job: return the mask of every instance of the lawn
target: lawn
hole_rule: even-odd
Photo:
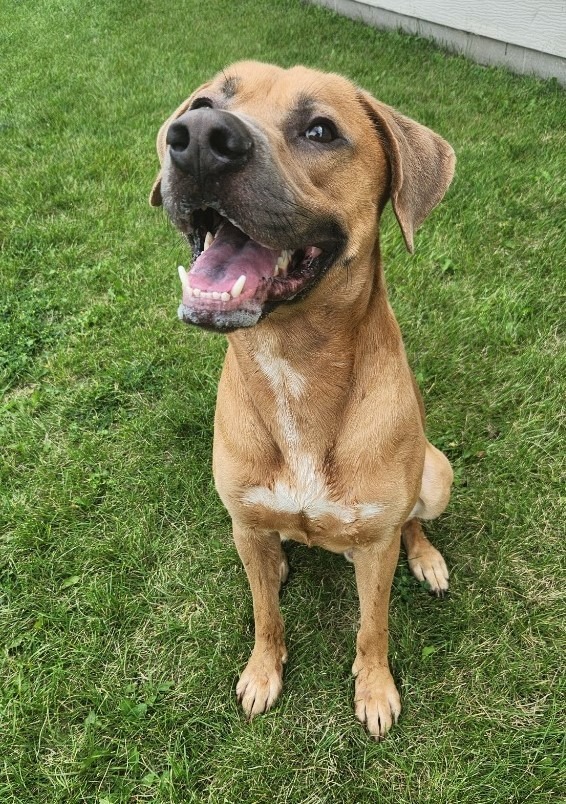
[[[477,66],[413,37],[377,31],[297,0],[189,1],[145,0],[5,0],[0,38],[0,364],[1,412],[0,559],[0,801],[4,804],[240,803],[355,804],[370,802],[450,804],[558,802],[566,793],[564,742],[564,594],[563,421],[566,363],[559,323],[564,321],[566,168],[565,93],[558,85]],[[186,248],[161,211],[149,209],[147,198],[157,167],[153,140],[160,124],[189,91],[224,65],[244,56],[289,65],[299,62],[347,74],[378,97],[441,133],[458,152],[457,174],[451,190],[417,235],[415,256],[406,254],[391,211],[384,216],[382,245],[390,294],[427,407],[429,436],[452,460],[457,477],[450,507],[429,530],[451,568],[451,595],[436,601],[412,578],[402,556],[395,579],[391,607],[391,665],[405,705],[399,724],[382,744],[370,740],[353,717],[351,668],[358,614],[353,568],[339,556],[290,546],[291,577],[281,599],[290,656],[283,695],[271,713],[247,723],[236,705],[235,685],[253,642],[252,597],[230,537],[230,522],[213,489],[210,464],[213,413],[224,340],[181,325],[176,318],[180,289],[175,265],[186,262]]]

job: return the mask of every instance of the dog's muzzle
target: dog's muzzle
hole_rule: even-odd
[[[171,123],[166,135],[170,163],[165,170],[164,204],[174,223],[185,233],[192,245],[192,263],[189,270],[179,265],[183,293],[178,315],[183,321],[219,331],[228,331],[253,325],[280,304],[298,299],[311,289],[334,261],[341,248],[343,236],[333,220],[317,218],[295,202],[269,156],[268,141],[244,119],[228,111],[204,107],[190,110]]]

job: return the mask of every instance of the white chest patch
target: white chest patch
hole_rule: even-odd
[[[314,473],[305,484],[292,487],[279,481],[275,483],[273,490],[266,487],[258,486],[251,488],[244,498],[244,502],[261,506],[278,513],[297,514],[301,513],[314,522],[330,515],[343,524],[351,524],[358,520],[369,520],[380,514],[383,510],[383,506],[379,504],[366,504],[346,505],[329,499],[327,487],[320,483],[320,478]]]
[[[359,519],[370,519],[380,514],[384,507],[376,503],[369,504],[347,505],[332,500],[324,477],[315,464],[313,457],[301,448],[301,438],[296,419],[291,408],[290,401],[298,401],[305,391],[307,381],[287,360],[266,351],[258,351],[256,359],[274,394],[276,401],[276,419],[286,446],[289,473],[291,477],[290,485],[277,480],[272,490],[261,485],[250,489],[243,499],[244,503],[259,505],[275,512],[293,514],[301,513],[310,519],[317,520],[331,515],[344,524],[350,524]]]

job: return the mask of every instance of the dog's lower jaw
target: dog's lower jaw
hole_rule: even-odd
[[[329,270],[340,270],[342,266],[338,262],[338,251],[326,253],[315,247],[309,247],[306,251],[312,255],[301,263],[301,267],[306,266],[301,274],[291,272],[283,278],[269,278],[261,280],[254,295],[244,298],[242,290],[246,285],[246,274],[241,275],[235,284],[242,283],[235,296],[233,292],[204,292],[192,289],[189,283],[189,277],[182,266],[178,268],[183,286],[183,299],[178,309],[178,318],[185,323],[195,325],[207,330],[228,334],[239,329],[250,329],[279,308],[288,309],[311,294],[325,277]]]
[[[208,309],[196,309],[181,303],[178,309],[178,318],[185,323],[194,325],[210,331],[228,334],[238,329],[248,328],[257,324],[263,316],[263,310],[261,305],[257,304],[241,307],[236,310]]]

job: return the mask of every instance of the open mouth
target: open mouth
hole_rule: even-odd
[[[191,212],[189,238],[192,244],[193,262],[187,271],[182,265],[178,268],[183,290],[179,316],[184,321],[217,330],[227,331],[254,324],[277,304],[297,298],[311,288],[333,261],[334,255],[315,245],[309,245],[296,249],[272,249],[250,238],[239,226],[211,206]]]

